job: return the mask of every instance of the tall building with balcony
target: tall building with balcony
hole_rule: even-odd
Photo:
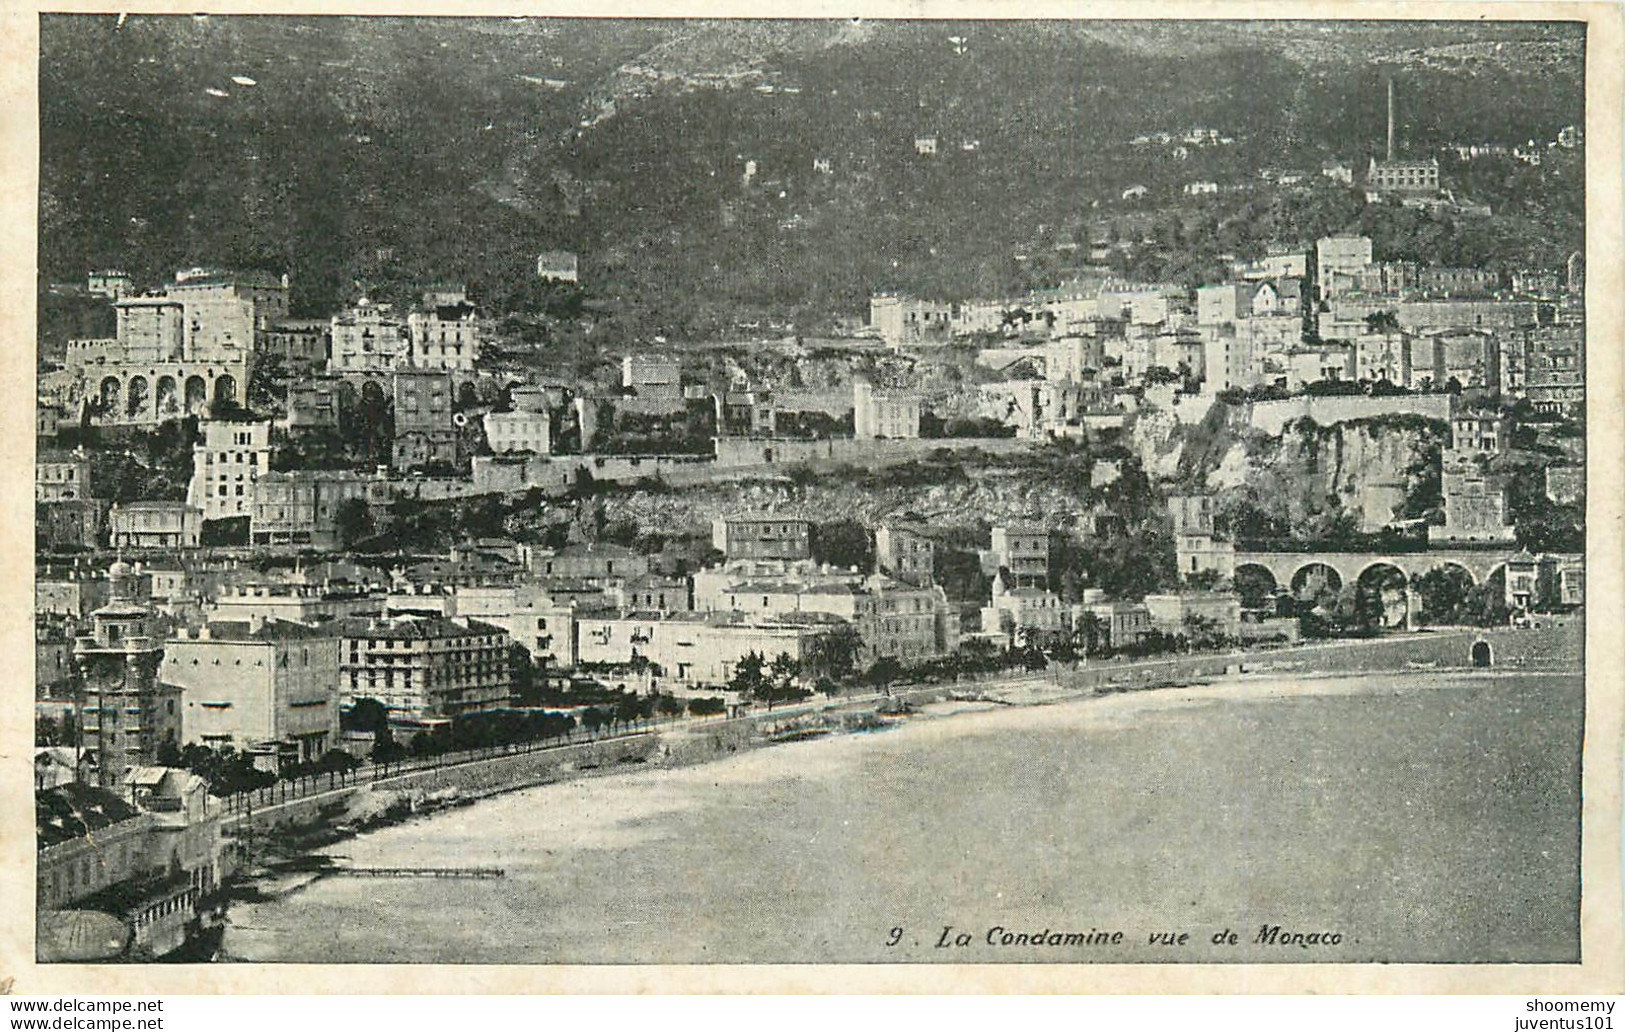
[[[935,541],[921,527],[898,523],[882,523],[875,531],[876,565],[878,571],[900,582],[917,587],[927,587],[934,584]]]
[[[438,304],[411,313],[408,317],[411,365],[418,369],[443,371],[472,372],[480,357],[480,320],[475,306],[465,301],[447,304]]]
[[[91,614],[91,633],[75,639],[74,660],[80,679],[80,727],[84,747],[94,749],[101,787],[116,787],[130,768],[158,764],[159,750],[166,744],[179,745],[182,722],[181,689],[159,682],[159,672],[165,650],[153,636],[153,610],[140,599],[138,575],[130,565],[119,560],[109,570],[109,602]]]
[[[443,616],[405,616],[346,621],[341,627],[340,692],[343,705],[350,706],[359,698],[374,698],[385,704],[393,721],[408,723],[448,719],[461,715],[502,709],[509,706],[512,688],[508,651],[513,639],[503,629],[478,620]]]
[[[407,326],[387,304],[377,304],[363,298],[354,308],[334,316],[331,321],[329,372],[386,374],[408,364],[410,359],[410,339]]]
[[[1049,573],[1049,535],[1045,526],[1032,524],[1009,524],[993,527],[991,534],[991,547],[988,554],[989,572],[1007,571],[1013,581],[1011,588],[1047,588]]]

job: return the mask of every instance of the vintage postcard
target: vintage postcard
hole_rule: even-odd
[[[17,831],[6,837],[4,976],[20,991],[355,992],[625,990],[1620,992],[1621,13],[1613,4],[1443,4],[696,9],[52,7],[6,13],[8,501],[8,647],[31,692],[7,703],[5,811]]]

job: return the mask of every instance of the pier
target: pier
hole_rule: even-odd
[[[391,878],[437,878],[492,879],[505,877],[505,870],[498,868],[464,867],[335,867],[324,873],[339,875],[362,877]]]

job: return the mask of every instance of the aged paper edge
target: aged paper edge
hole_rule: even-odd
[[[1587,76],[1588,582],[1582,881],[1582,961],[1572,965],[962,965],[656,966],[268,965],[129,966],[36,965],[33,945],[32,732],[31,676],[18,671],[0,716],[0,914],[0,983],[15,993],[417,994],[422,993],[1375,993],[1619,993],[1625,990],[1621,879],[1622,667],[1617,636],[1625,593],[1621,511],[1625,468],[1625,343],[1621,328],[1625,281],[1621,228],[1622,84],[1625,74],[1625,12],[1613,3],[1381,2],[1240,2],[1233,0],[1098,3],[857,0],[767,4],[727,0],[496,2],[485,0],[390,0],[384,3],[217,0],[190,3],[67,1],[13,6],[0,13],[0,124],[4,254],[11,259],[0,274],[0,430],[13,447],[0,449],[0,583],[7,587],[0,613],[0,640],[14,667],[32,669],[32,436],[26,401],[33,396],[38,174],[38,15],[49,12],[467,15],[976,18],[1534,20],[1587,22]]]

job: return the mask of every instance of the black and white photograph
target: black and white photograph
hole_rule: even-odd
[[[1590,850],[1619,852],[1616,812],[1593,826],[1592,765],[1618,788],[1618,654],[1587,652],[1588,597],[1606,635],[1620,602],[1587,591],[1587,566],[1617,585],[1587,490],[1618,493],[1618,440],[1588,466],[1588,416],[1618,432],[1618,398],[1588,391],[1587,338],[1618,359],[1619,297],[1586,290],[1598,201],[1588,82],[1596,27],[1554,5],[1552,17],[1434,19],[715,17],[48,12],[38,14],[34,317],[33,740],[32,959],[41,971],[183,964],[207,978],[234,965],[882,965],[1247,965],[1582,966],[1586,907]]]

